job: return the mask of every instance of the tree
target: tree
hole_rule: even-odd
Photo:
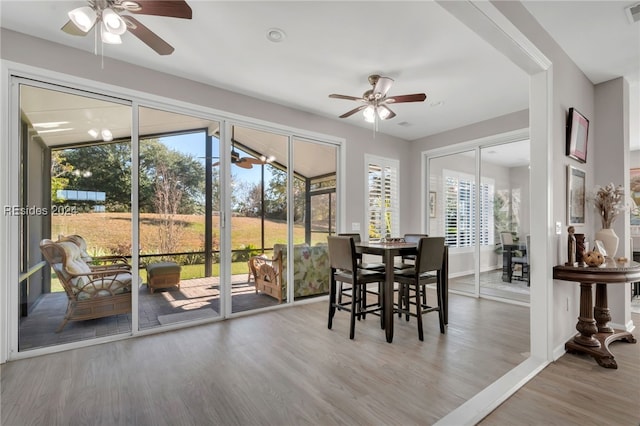
[[[66,182],[62,179],[68,179],[67,188],[90,191],[102,192],[106,194],[105,206],[107,211],[129,211],[131,199],[131,152],[130,141],[93,145],[59,151],[52,151],[52,159],[57,156],[64,177],[57,177],[58,181],[52,181],[52,188],[55,184],[57,189]],[[155,212],[155,196],[158,165],[163,165],[168,172],[180,179],[183,192],[178,212],[183,214],[204,213],[205,183],[204,167],[198,160],[189,155],[170,149],[156,139],[145,139],[140,142],[138,190],[139,207],[141,212]],[[75,170],[90,172],[90,177],[69,173]]]
[[[154,203],[156,211],[159,215],[160,222],[158,227],[159,247],[161,253],[174,253],[180,245],[180,241],[184,231],[183,226],[176,218],[184,192],[182,183],[177,177],[174,172],[170,170],[166,164],[160,163],[156,165],[155,194]]]
[[[204,214],[205,194],[205,172],[203,164],[192,156],[169,148],[156,139],[143,139],[140,144],[139,189],[140,211],[145,212],[154,212],[155,184],[158,174],[158,168],[161,164],[163,169],[180,179],[183,195],[177,211],[181,214]]]
[[[51,151],[51,167],[50,171],[51,179],[51,200],[55,203],[64,201],[63,199],[59,198],[57,194],[58,190],[63,190],[69,185],[69,179],[65,176],[69,174],[73,171],[73,166],[67,162],[66,158],[63,155],[62,151]]]
[[[67,163],[75,170],[92,173],[89,178],[85,173],[69,174],[69,183],[68,188],[89,191],[102,192],[106,194],[105,208],[110,211],[129,211],[131,199],[131,155],[129,142],[117,142],[119,143],[102,144],[64,150],[62,154],[67,159]]]

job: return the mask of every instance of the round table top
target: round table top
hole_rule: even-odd
[[[553,269],[553,278],[559,280],[572,281],[586,283],[623,283],[640,281],[640,263],[630,260],[620,261],[607,257],[604,264],[597,267],[557,265]]]

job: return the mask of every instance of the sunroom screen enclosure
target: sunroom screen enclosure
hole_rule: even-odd
[[[19,79],[19,83],[21,156],[20,205],[15,212],[20,222],[20,292],[17,296],[18,312],[18,347],[20,351],[147,329],[186,321],[225,317],[237,312],[268,307],[289,301],[327,294],[326,236],[336,231],[337,204],[336,197],[338,146],[238,124],[144,106],[132,106],[130,102]],[[61,281],[40,252],[39,242],[46,239],[56,240],[71,235],[80,235],[85,242],[90,266],[106,255],[126,258],[131,276],[131,300],[137,300],[138,310],[68,322],[59,333],[55,332],[73,295],[66,294]],[[281,251],[282,298],[261,292],[249,268],[249,260],[257,255],[272,259]],[[160,262],[179,265],[179,284],[151,292],[148,286],[147,266]],[[225,217],[230,228],[230,240],[224,230]],[[292,243],[294,256],[285,256]],[[138,124],[137,133],[132,132],[134,122]]]

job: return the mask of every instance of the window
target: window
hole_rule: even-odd
[[[369,240],[374,241],[399,235],[399,203],[398,170],[399,165],[397,160],[388,159],[366,155],[365,160],[367,167],[367,194],[368,204],[367,215]]]
[[[479,225],[479,241],[481,246],[494,245],[494,221],[493,212],[494,184],[492,179],[483,178],[483,182],[480,186],[480,209],[478,218],[476,221],[476,199],[475,195],[476,185],[474,176],[449,170],[443,170],[444,177],[445,227],[444,232],[446,244],[451,247],[470,247],[475,245],[476,229]]]

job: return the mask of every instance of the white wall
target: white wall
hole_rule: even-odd
[[[602,186],[611,183],[629,188],[630,166],[629,144],[630,138],[629,103],[629,83],[622,77],[595,85],[595,117],[597,125],[594,130],[592,143],[595,162],[595,184]],[[608,285],[608,303],[611,310],[612,323],[617,328],[624,328],[631,325],[630,297],[629,284]],[[620,239],[616,257],[624,256],[631,259],[631,246],[630,219],[629,214],[620,214],[613,225],[614,230]],[[601,228],[600,218],[595,216],[592,233]],[[615,161],[610,160],[615,157]]]
[[[605,117],[603,109],[609,108],[603,105],[604,99],[596,99],[596,89],[592,83],[519,2],[491,2],[494,6],[530,40],[553,64],[552,73],[553,85],[552,136],[554,149],[553,156],[553,175],[551,180],[554,184],[553,203],[553,222],[557,221],[564,224],[560,244],[554,244],[556,251],[553,256],[560,262],[564,260],[566,251],[566,167],[569,163],[586,171],[586,189],[592,189],[596,181],[596,171],[600,180],[603,176],[603,172],[598,170],[605,163],[628,171],[628,157],[616,146],[609,150],[609,143],[618,144],[620,131],[610,128],[609,118]],[[573,283],[561,281],[553,281],[553,305],[550,312],[553,317],[553,343],[557,354],[562,352],[564,343],[575,334],[576,318],[579,312],[578,286]],[[567,110],[573,106],[591,121],[588,144],[589,150],[586,164],[582,164],[565,156],[565,130]],[[612,102],[613,108],[619,112],[618,120],[624,120],[624,126],[637,126],[638,117],[629,118],[629,112],[622,94],[623,90],[605,103]],[[575,230],[592,236],[595,231],[596,219],[594,209],[587,209],[586,224]],[[554,239],[554,223],[548,223],[549,233],[546,238]],[[610,307],[620,302],[619,296],[609,296]]]

